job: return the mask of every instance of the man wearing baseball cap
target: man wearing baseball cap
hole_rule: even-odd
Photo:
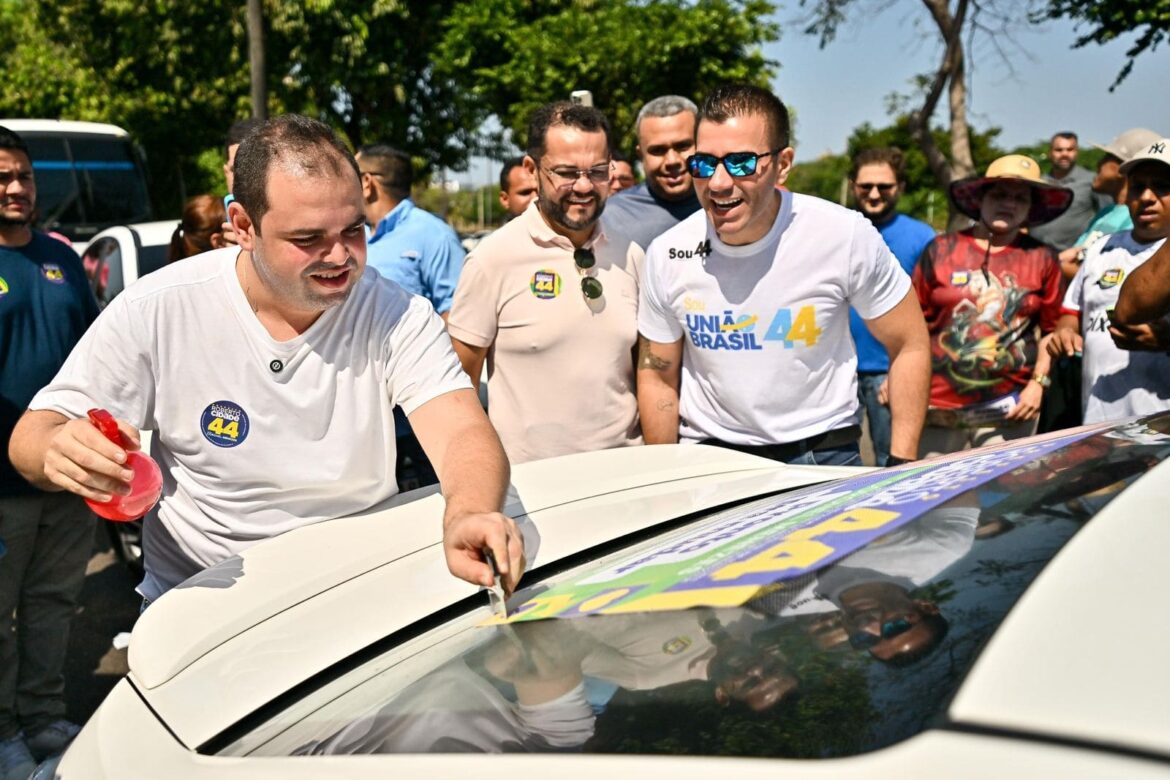
[[[1165,243],[1170,231],[1170,139],[1156,140],[1119,167],[1127,180],[1127,206],[1132,218],[1132,229],[1102,237],[1088,248],[1084,262],[1064,297],[1062,316],[1047,351],[1054,357],[1084,352],[1082,395],[1085,423],[1126,418],[1170,409],[1170,359],[1160,352],[1127,351],[1121,344],[1129,341],[1137,349],[1160,348],[1167,326],[1161,321],[1129,327],[1110,326],[1110,312],[1127,277],[1146,263]]]
[[[1096,175],[1092,183],[1093,192],[1109,196],[1115,202],[1100,209],[1073,245],[1059,254],[1065,279],[1071,279],[1084,260],[1085,250],[1102,236],[1132,229],[1133,225],[1127,203],[1126,176],[1119,171],[1121,165],[1143,149],[1159,140],[1160,134],[1144,128],[1132,128],[1119,135],[1105,145],[1094,145],[1105,153],[1098,163]]]

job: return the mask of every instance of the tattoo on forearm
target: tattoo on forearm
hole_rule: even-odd
[[[666,360],[657,355],[653,354],[650,341],[644,337],[639,336],[638,345],[638,364],[639,368],[649,369],[657,371],[664,371],[668,369],[672,366],[672,361]]]
[[[656,402],[656,408],[660,411],[666,411],[674,409],[676,405],[673,401],[662,399]]]

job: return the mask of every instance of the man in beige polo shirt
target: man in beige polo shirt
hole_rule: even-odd
[[[522,214],[483,240],[469,255],[457,288],[447,324],[455,350],[469,376],[477,383],[486,359],[488,367],[489,415],[513,464],[566,454],[641,443],[635,394],[633,352],[637,336],[637,311],[642,250],[628,241],[619,247],[608,240],[599,221],[607,196],[611,169],[609,127],[604,114],[591,107],[559,101],[536,109],[529,123],[529,149],[523,165],[537,178],[538,198]]]

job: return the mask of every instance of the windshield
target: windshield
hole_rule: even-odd
[[[239,727],[223,755],[260,755],[552,751],[810,758],[849,756],[881,748],[915,735],[939,720],[981,649],[1028,586],[1069,539],[1120,492],[1170,453],[1170,437],[1139,424],[1118,432],[1082,434],[959,492],[827,566],[758,588],[743,605],[547,619],[485,626],[489,611],[483,607],[340,670],[276,714]],[[781,503],[798,504],[824,486],[761,499],[697,520],[688,527],[583,564],[525,588],[509,602],[518,605],[662,550],[665,538],[678,549],[679,536],[760,514]]]
[[[110,225],[140,222],[150,218],[150,210],[144,174],[128,138],[113,136],[28,132],[22,135],[28,146],[36,177],[38,225],[46,229],[58,230],[74,240],[86,240]]]

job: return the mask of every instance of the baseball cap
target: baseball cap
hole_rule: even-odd
[[[1105,145],[1094,144],[1095,147],[1102,150],[1124,162],[1142,149],[1159,140],[1162,136],[1154,131],[1144,128],[1132,128],[1122,133]]]
[[[1140,150],[1120,166],[1121,173],[1126,174],[1139,163],[1146,161],[1158,161],[1170,167],[1170,138],[1160,138]]]

